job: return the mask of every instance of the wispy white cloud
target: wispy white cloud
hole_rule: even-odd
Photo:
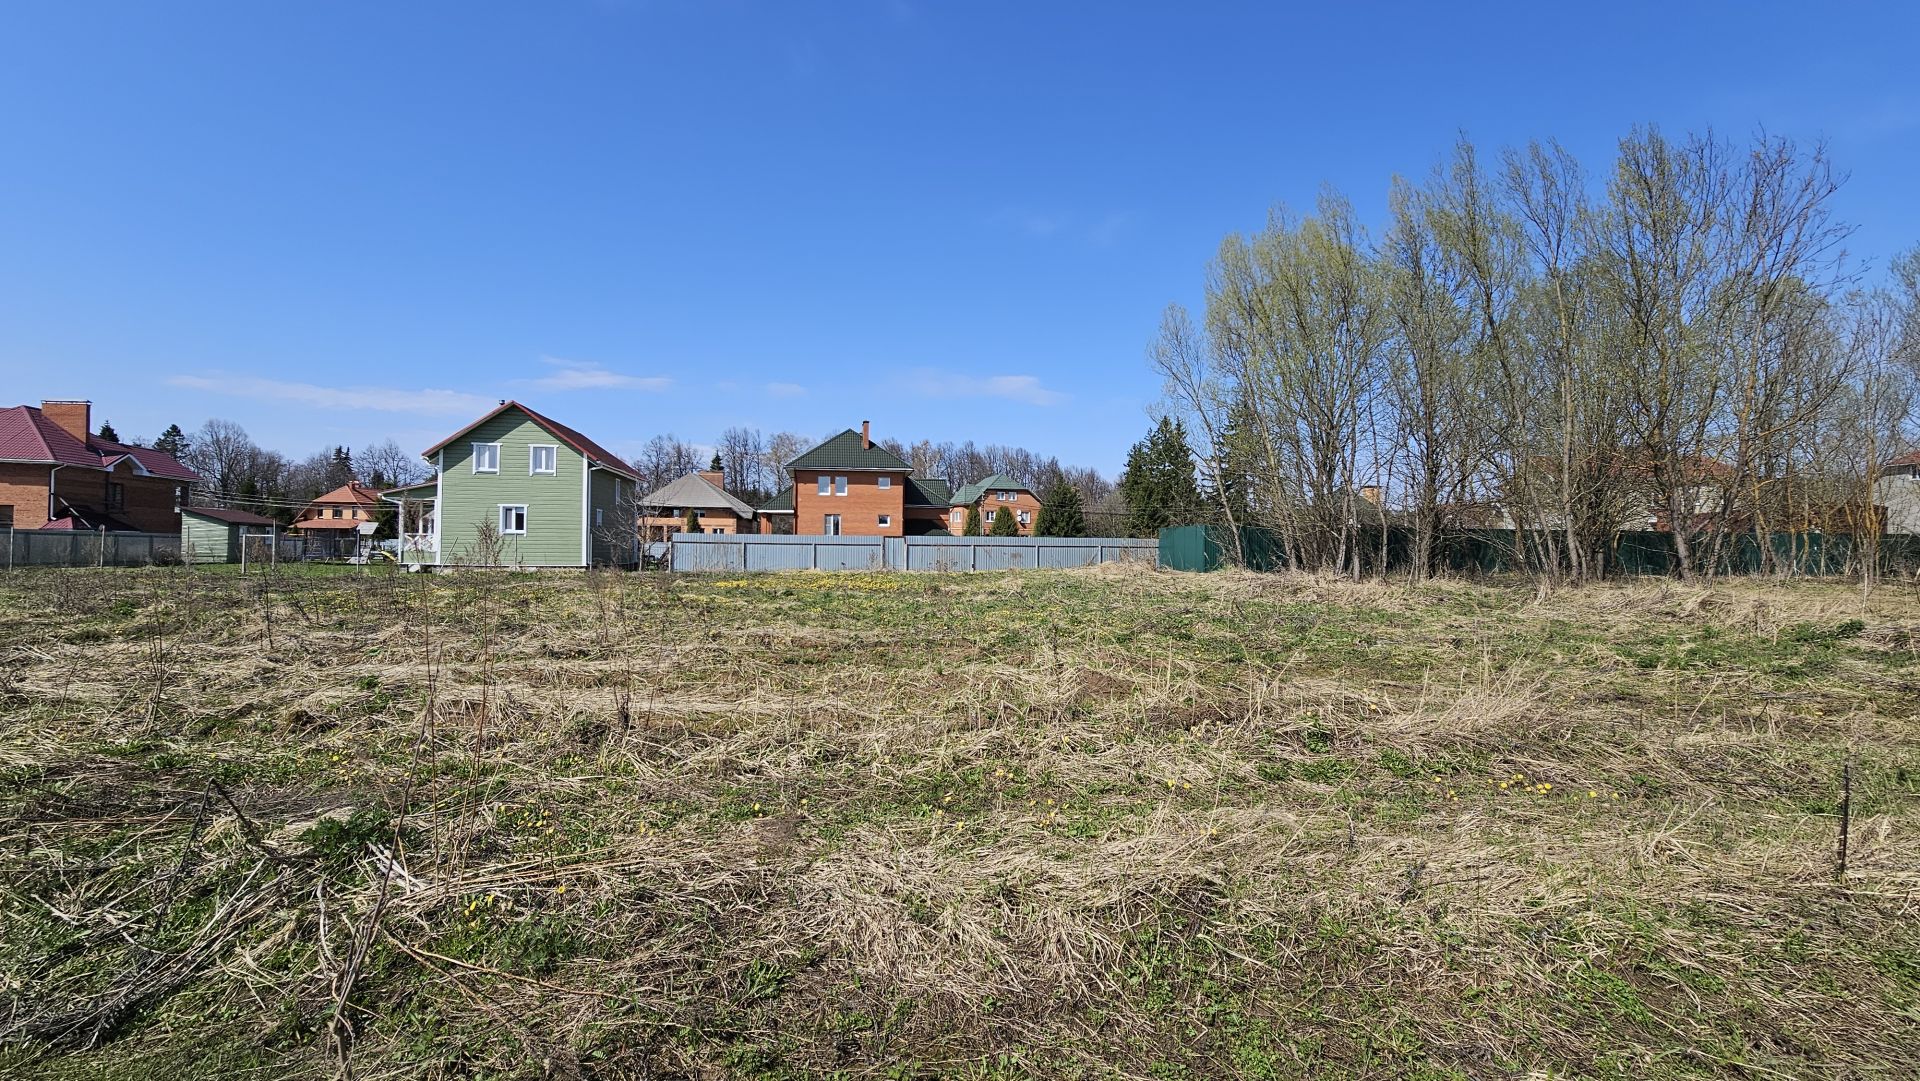
[[[804,386],[789,382],[769,382],[764,389],[770,396],[785,398],[805,396],[808,392]]]
[[[338,387],[254,377],[216,375],[176,375],[167,379],[170,385],[232,396],[292,402],[323,409],[372,410],[401,413],[466,414],[478,413],[495,404],[495,400],[468,393],[443,389],[405,389],[362,386]]]
[[[542,362],[556,369],[550,374],[537,379],[522,381],[529,385],[548,390],[619,389],[661,392],[671,386],[672,379],[662,376],[636,376],[614,371],[594,362],[578,361],[547,356],[541,358]]]
[[[1038,406],[1050,406],[1066,401],[1069,395],[1044,387],[1038,377],[1030,375],[998,375],[979,377],[923,368],[914,371],[905,378],[901,389],[926,397],[946,398],[994,397]]]
[[[986,222],[998,228],[1018,232],[1037,240],[1078,241],[1102,247],[1111,246],[1123,239],[1133,224],[1135,216],[1131,211],[1119,211],[1096,217],[1028,208],[1005,208],[989,215]]]

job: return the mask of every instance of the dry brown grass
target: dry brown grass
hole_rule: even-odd
[[[698,578],[516,576],[235,578],[183,571],[28,573],[0,581],[0,767],[6,773],[0,890],[0,1068],[30,1076],[483,1076],[1470,1077],[1909,1076],[1920,1039],[1920,607],[1910,595],[1817,584],[1625,585],[1556,592],[1451,580],[1416,587],[1301,577],[1105,570],[1017,575]],[[1849,873],[1835,882],[1837,778],[1852,756]]]

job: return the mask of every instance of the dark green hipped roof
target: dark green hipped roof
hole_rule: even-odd
[[[789,486],[768,500],[757,508],[757,513],[791,513],[794,509],[794,490],[793,486]]]
[[[947,481],[935,478],[918,478],[909,476],[905,481],[904,506],[935,507],[945,508],[951,505],[951,489]]]
[[[910,471],[910,465],[876,443],[866,447],[862,447],[862,438],[859,432],[849,429],[818,445],[788,463],[789,470],[817,470]]]
[[[979,499],[985,492],[995,490],[1016,490],[1032,492],[1031,488],[1015,479],[1003,474],[994,474],[983,480],[966,486],[953,498],[954,505],[969,505]]]

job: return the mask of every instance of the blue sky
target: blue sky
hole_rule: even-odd
[[[386,438],[423,448],[501,397],[517,397],[623,451],[664,430],[703,443],[731,424],[823,434],[871,418],[879,435],[1017,443],[1114,472],[1159,391],[1143,355],[1167,302],[1198,304],[1205,263],[1226,232],[1257,227],[1275,202],[1307,207],[1323,182],[1340,186],[1377,225],[1392,175],[1424,176],[1462,130],[1486,148],[1555,135],[1595,167],[1634,123],[1823,138],[1851,178],[1837,204],[1866,265],[1920,241],[1920,83],[1910,57],[1920,26],[1915,7],[1762,3],[1278,5],[857,2],[214,4],[12,4],[0,42],[0,405],[84,395],[126,436],[224,416],[289,455]]]

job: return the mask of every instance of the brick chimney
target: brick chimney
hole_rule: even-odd
[[[861,428],[862,445],[863,449],[871,449],[870,426],[869,421],[863,420]]]
[[[707,470],[700,471],[698,475],[715,486],[724,489],[724,482],[725,478],[723,464],[719,455],[715,453]]]
[[[84,444],[92,432],[90,421],[91,402],[86,400],[42,400],[41,411],[46,418]]]
[[[1372,504],[1379,505],[1381,501],[1381,488],[1377,485],[1365,485],[1360,488],[1359,492],[1363,500]]]

